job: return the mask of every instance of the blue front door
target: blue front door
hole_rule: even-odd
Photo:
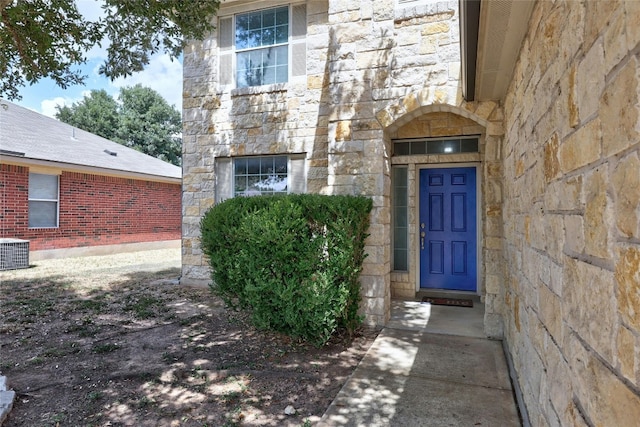
[[[476,182],[476,169],[471,167],[451,168],[425,169],[420,170],[420,211],[419,216],[420,288],[426,288],[471,291],[476,291],[477,267]]]

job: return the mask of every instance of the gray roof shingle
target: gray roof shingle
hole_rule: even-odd
[[[77,128],[2,99],[0,99],[0,160],[5,157],[16,159],[11,152],[16,153],[23,158],[99,168],[117,171],[172,178],[181,178],[182,172],[180,167],[147,155],[125,146]]]

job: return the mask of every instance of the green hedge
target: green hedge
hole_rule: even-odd
[[[360,298],[359,276],[365,255],[364,246],[372,203],[367,197],[304,195],[244,197],[229,199],[211,208],[201,220],[201,243],[212,269],[212,290],[232,308],[249,309],[254,325],[259,328],[280,331],[318,345],[324,344],[339,327],[352,331],[363,321],[358,314]]]

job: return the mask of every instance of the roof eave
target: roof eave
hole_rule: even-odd
[[[472,0],[459,0],[460,6],[461,53],[462,69],[462,86],[464,99],[468,101],[500,101],[504,99],[508,90],[519,55],[529,27],[529,23],[536,0],[494,0],[490,1]]]
[[[476,72],[480,11],[480,0],[459,0],[460,20],[461,48],[461,68],[462,90],[463,98],[467,101],[474,101],[475,97]]]
[[[119,177],[127,179],[133,179],[157,182],[163,182],[175,184],[181,184],[183,178],[149,174],[113,169],[103,168],[76,164],[31,158],[22,156],[0,155],[0,163],[29,167],[30,166],[46,167],[60,170],[106,176]]]

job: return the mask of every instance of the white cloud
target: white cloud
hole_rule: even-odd
[[[77,0],[76,3],[79,12],[87,19],[91,21],[96,21],[100,18],[104,16],[103,5],[104,7],[104,1],[100,0]]]
[[[96,44],[90,50],[86,52],[86,56],[87,60],[91,60],[96,59],[105,60],[108,56],[107,50],[108,48],[108,43],[103,43],[102,47]]]
[[[71,105],[67,104],[65,98],[61,97],[57,97],[52,99],[46,99],[41,101],[41,113],[47,116],[54,118],[57,111],[55,106],[60,106]]]
[[[88,76],[84,86],[74,86],[62,89],[46,79],[22,90],[23,94],[30,95],[23,98],[22,105],[37,110],[38,103],[41,114],[55,118],[56,106],[68,106],[81,100],[90,89],[98,90],[103,89],[116,99],[120,88],[126,86],[133,86],[137,84],[152,88],[162,95],[167,102],[181,112],[182,108],[182,58],[172,61],[167,54],[159,54],[152,56],[149,64],[140,72],[128,77],[119,78],[113,81],[97,72],[99,68],[107,57],[108,40],[103,40],[103,46],[94,46],[86,53],[88,62],[79,67],[83,74]],[[102,9],[105,0],[76,0],[79,12],[90,21],[95,21],[105,14]]]
[[[125,78],[118,78],[110,84],[116,87],[133,86],[137,84],[151,88],[160,93],[163,97],[170,105],[174,105],[178,111],[182,111],[182,78],[183,78],[181,61],[177,60],[171,61],[170,57],[166,54],[152,56],[150,62],[143,71],[134,74]]]
[[[57,97],[50,99],[45,99],[41,101],[40,106],[40,111],[43,115],[55,118],[57,111],[56,107],[70,106],[74,103],[81,101],[84,97],[90,94],[90,91],[84,90],[79,98],[61,97]]]
[[[96,22],[105,15],[103,8],[105,2],[101,0],[77,0],[76,3],[78,10],[85,19],[91,22]],[[107,48],[109,45],[109,40],[104,40],[102,46],[94,45],[86,54],[87,60],[98,59],[107,59]]]
[[[171,60],[168,54],[158,54],[151,57],[150,63],[140,72],[136,73],[131,76],[118,78],[113,81],[109,81],[109,87],[116,90],[105,89],[117,99],[117,92],[121,87],[139,84],[153,89],[162,95],[169,105],[174,105],[178,111],[182,111],[182,60]],[[95,65],[91,71],[90,79],[95,79],[107,81],[109,79],[97,73],[99,68],[107,57],[107,49],[110,43],[108,39],[103,41],[102,47],[96,45],[86,53],[88,61]],[[104,0],[77,0],[78,11],[89,21],[96,21],[104,16]]]

